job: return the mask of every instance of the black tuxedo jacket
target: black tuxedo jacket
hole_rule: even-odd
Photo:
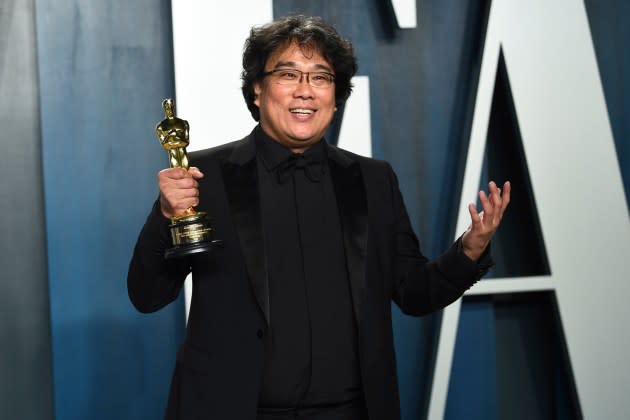
[[[250,135],[242,140],[191,154],[191,164],[200,168],[205,176],[200,182],[200,209],[212,216],[217,237],[224,241],[224,246],[210,253],[175,261],[162,259],[163,251],[171,246],[167,219],[162,216],[157,202],[140,234],[129,269],[128,290],[132,303],[142,312],[156,311],[176,298],[187,274],[193,270],[193,292],[185,339],[177,356],[166,415],[166,419],[255,419],[263,368],[264,337],[274,319],[270,310],[257,175],[254,135]],[[421,315],[442,308],[456,299],[486,272],[487,264],[474,263],[462,253],[460,240],[435,261],[428,261],[421,253],[407,215],[394,173],[387,162],[367,158],[327,145],[328,159],[340,216],[354,313],[358,330],[358,347],[363,390],[370,420],[396,420],[400,414],[391,318],[392,298],[406,314]],[[264,229],[282,229],[282,226],[265,226]]]

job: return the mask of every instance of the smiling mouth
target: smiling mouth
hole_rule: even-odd
[[[315,111],[311,109],[299,108],[293,108],[289,110],[291,111],[290,112],[294,114],[307,115],[312,115]]]

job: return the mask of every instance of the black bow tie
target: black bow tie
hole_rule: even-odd
[[[308,179],[314,182],[319,182],[324,169],[321,161],[318,156],[299,154],[293,154],[287,159],[278,165],[277,172],[278,182],[282,184],[288,181],[297,169],[303,169],[305,174]]]

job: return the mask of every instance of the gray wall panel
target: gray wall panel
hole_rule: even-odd
[[[0,259],[1,274],[0,317],[0,419],[53,419],[53,411],[49,306],[46,261],[38,90],[35,41],[34,5],[32,0],[3,0],[0,4],[0,90],[2,97],[0,104],[0,119],[2,151],[0,170]]]

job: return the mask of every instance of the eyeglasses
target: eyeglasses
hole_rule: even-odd
[[[263,74],[264,77],[271,76],[278,84],[285,85],[296,85],[302,82],[303,76],[306,76],[306,80],[312,87],[319,88],[327,88],[331,87],[335,80],[334,74],[327,72],[305,72],[295,69],[287,69],[281,68],[272,70]]]

